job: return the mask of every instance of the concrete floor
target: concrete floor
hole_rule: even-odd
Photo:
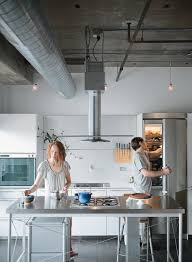
[[[74,250],[80,254],[74,260],[74,262],[111,262],[116,261],[116,239],[112,239],[107,241],[107,239],[103,239],[102,237],[98,237],[94,239],[87,239],[83,238],[83,239],[80,238],[73,240],[73,246]],[[166,261],[166,240],[153,240],[155,260],[155,262],[162,262]],[[188,262],[192,261],[192,239],[187,240],[183,240],[183,262]],[[0,262],[7,262],[7,240],[0,240]],[[15,262],[22,248],[21,241],[22,240],[18,240],[15,250],[15,254],[14,258],[12,262]],[[174,241],[171,241],[171,252],[175,262],[177,261],[177,259]],[[56,259],[43,260],[51,262],[61,261],[61,259],[56,260]],[[33,259],[34,262],[39,262],[43,259],[37,259]],[[142,262],[146,261],[145,257],[143,256],[140,261]],[[124,257],[121,257],[120,262],[126,261]],[[121,252],[124,253],[124,244],[122,246]],[[28,262],[26,258],[24,262]],[[14,239],[13,244],[14,246]]]

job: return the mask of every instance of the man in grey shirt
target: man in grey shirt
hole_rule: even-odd
[[[152,183],[151,178],[154,177],[158,177],[166,175],[168,175],[171,173],[171,169],[167,166],[163,167],[161,171],[151,171],[150,168],[150,163],[149,158],[159,156],[161,153],[162,149],[160,148],[155,151],[151,152],[147,151],[147,145],[143,138],[139,137],[134,137],[131,142],[131,145],[134,151],[135,151],[134,160],[135,173],[134,176],[134,191],[138,193],[143,193],[150,194],[151,192],[151,187]]]

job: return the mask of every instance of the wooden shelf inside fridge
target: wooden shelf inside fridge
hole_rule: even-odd
[[[146,143],[150,145],[152,144],[153,145],[161,145],[162,143],[162,141],[147,141],[146,139]]]

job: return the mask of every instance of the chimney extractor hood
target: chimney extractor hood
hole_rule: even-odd
[[[102,62],[92,62],[88,61],[86,62],[85,83],[85,89],[88,93],[89,98],[89,102],[88,123],[88,135],[89,133],[88,139],[82,141],[89,142],[111,142],[109,141],[101,138],[101,95],[103,91],[104,93],[105,87],[105,78],[104,67]]]

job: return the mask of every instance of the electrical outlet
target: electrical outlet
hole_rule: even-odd
[[[121,166],[120,169],[120,171],[128,171],[127,167]]]

